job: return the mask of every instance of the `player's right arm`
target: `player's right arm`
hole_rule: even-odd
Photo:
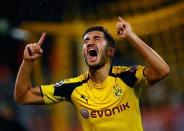
[[[44,102],[40,88],[38,86],[33,88],[32,86],[31,77],[33,65],[33,62],[37,59],[42,55],[43,51],[41,48],[41,46],[44,41],[46,34],[47,33],[43,33],[38,43],[30,44],[26,45],[24,52],[23,59],[23,61],[18,72],[15,85],[14,96],[15,101],[21,104],[44,104]]]

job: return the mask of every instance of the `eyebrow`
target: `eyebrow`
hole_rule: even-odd
[[[101,36],[97,35],[96,35],[92,38],[96,38],[94,39],[99,38],[103,38]],[[87,37],[82,41],[86,41],[90,39],[91,38]]]
[[[103,38],[97,35],[93,37],[96,38]]]
[[[90,40],[89,39],[89,37],[88,37],[83,40],[84,41]]]

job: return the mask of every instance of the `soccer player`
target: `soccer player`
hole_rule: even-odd
[[[130,24],[120,17],[116,27],[117,35],[122,39],[126,39],[139,53],[143,58],[147,64],[146,66],[137,65],[126,67],[128,66],[112,66],[111,64],[115,49],[115,44],[113,39],[109,33],[101,26],[94,26],[87,29],[83,36],[83,53],[86,64],[89,68],[87,72],[76,77],[63,80],[57,83],[48,85],[42,85],[32,88],[31,77],[33,62],[41,56],[43,52],[41,46],[44,41],[46,34],[43,33],[38,43],[28,44],[25,48],[23,57],[23,61],[21,65],[17,76],[14,95],[15,95],[15,101],[21,104],[49,104],[61,102],[66,100],[71,102],[75,107],[80,121],[84,131],[139,131],[143,131],[139,106],[139,98],[141,87],[147,84],[152,84],[166,77],[170,71],[168,66],[160,56],[140,39],[131,29]]]

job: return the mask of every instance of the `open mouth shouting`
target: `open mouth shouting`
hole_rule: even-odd
[[[87,51],[89,62],[96,62],[97,61],[98,51],[97,47],[93,46],[92,46],[88,48]]]

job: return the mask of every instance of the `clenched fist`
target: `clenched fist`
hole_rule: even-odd
[[[132,32],[130,24],[123,19],[124,18],[118,17],[119,21],[118,23],[117,21],[116,29],[117,35],[121,38],[125,39],[129,37],[130,36]]]

